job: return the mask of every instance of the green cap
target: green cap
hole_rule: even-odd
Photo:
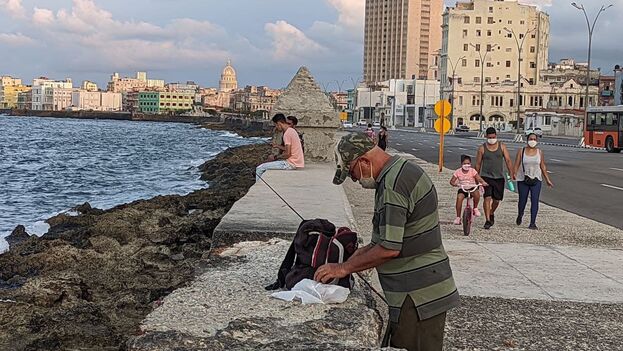
[[[335,155],[337,170],[333,182],[334,184],[338,185],[343,183],[349,175],[350,171],[349,167],[352,162],[374,148],[376,146],[373,140],[363,133],[349,133],[341,138],[341,139],[337,144],[335,148]]]

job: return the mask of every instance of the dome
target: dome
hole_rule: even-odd
[[[219,86],[219,90],[225,92],[229,92],[237,90],[238,87],[237,82],[236,72],[231,64],[231,60],[228,61],[222,72]]]

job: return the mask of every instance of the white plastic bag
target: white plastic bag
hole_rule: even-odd
[[[338,304],[346,301],[350,293],[350,289],[335,285],[328,285],[308,279],[304,279],[294,286],[291,291],[284,291],[271,294],[272,297],[286,301],[292,301],[296,298],[299,298],[303,304]]]

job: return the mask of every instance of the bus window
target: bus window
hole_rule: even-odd
[[[613,123],[614,117],[614,113],[608,113],[606,114],[605,125],[607,126],[611,126],[615,125]]]
[[[595,125],[596,123],[596,114],[594,113],[589,113],[588,115],[589,121],[589,125]]]
[[[596,123],[594,124],[602,126],[605,124],[606,114],[604,113],[597,113]]]
[[[615,114],[617,113],[613,114],[613,126],[617,126],[619,125],[619,121],[621,117],[623,114]]]

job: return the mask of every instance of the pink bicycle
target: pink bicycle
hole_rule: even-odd
[[[462,185],[460,187],[462,191],[464,191],[467,195],[466,199],[467,201],[462,217],[463,232],[464,236],[468,236],[471,234],[472,224],[475,217],[473,213],[474,206],[472,194],[480,189],[480,185],[471,186],[467,188]]]

